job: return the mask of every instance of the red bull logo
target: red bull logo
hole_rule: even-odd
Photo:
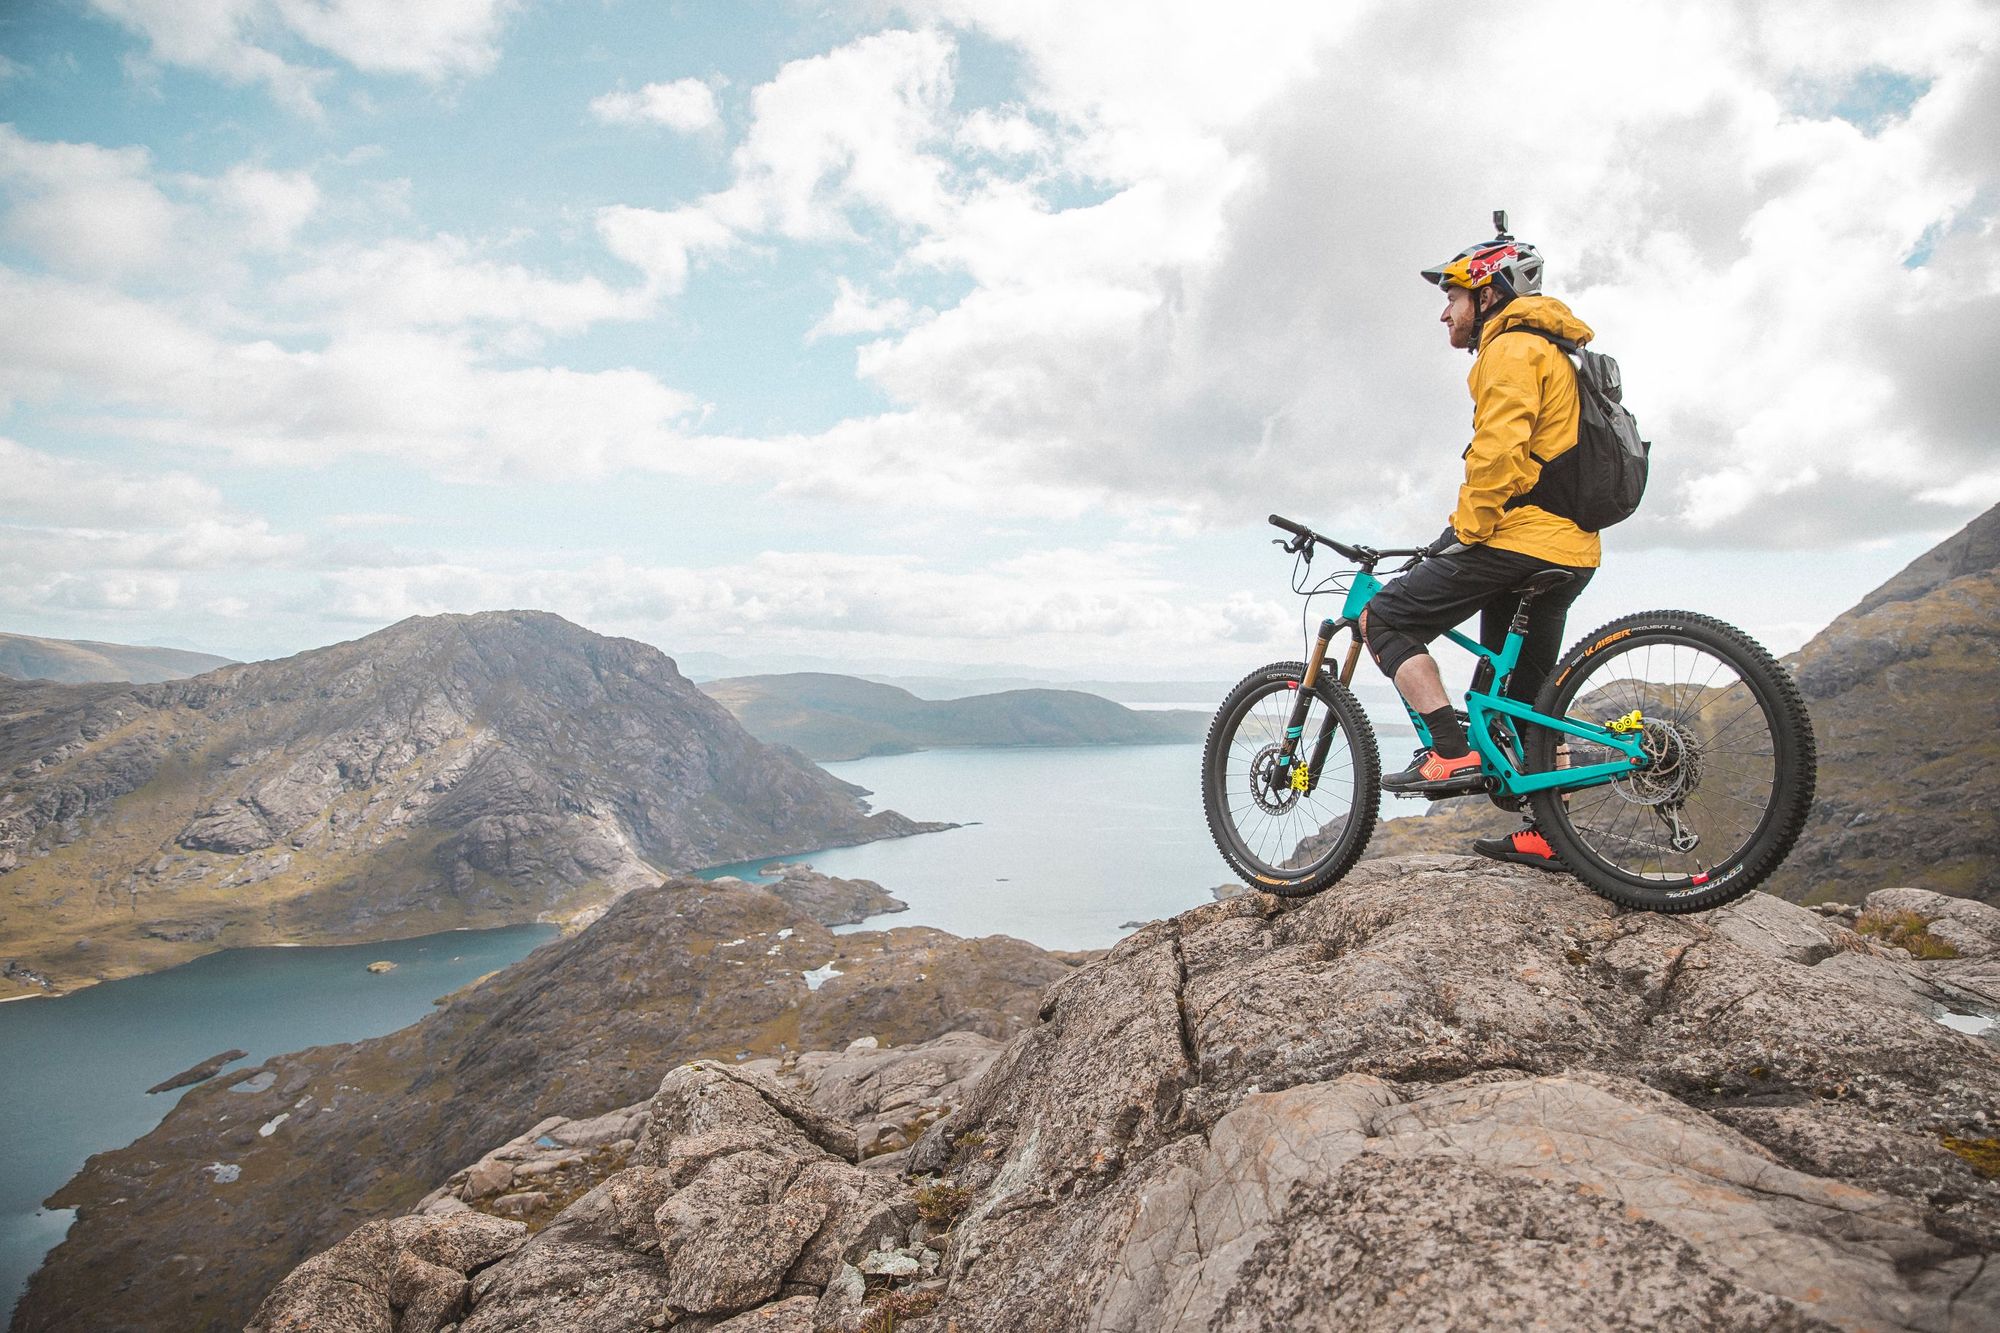
[[[1513,244],[1486,249],[1468,258],[1468,275],[1477,284],[1483,284],[1507,260],[1517,257],[1519,252]]]

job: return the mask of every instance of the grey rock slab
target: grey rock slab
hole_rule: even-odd
[[[467,1272],[507,1254],[522,1242],[526,1229],[519,1223],[472,1213],[441,1217],[406,1217],[367,1223],[337,1245],[295,1269],[267,1297],[247,1327],[246,1333],[431,1333],[458,1317],[468,1289]]]
[[[1894,887],[1871,892],[1864,901],[1867,910],[1879,912],[1912,912],[1930,921],[1929,933],[1950,943],[1966,958],[1984,957],[2000,952],[2000,909],[1987,903],[1912,887]]]
[[[805,1096],[764,1075],[733,1069],[713,1060],[686,1064],[666,1077],[649,1106],[650,1118],[639,1149],[640,1161],[655,1165],[661,1160],[665,1146],[680,1137],[718,1128],[744,1128],[779,1140],[800,1135],[819,1148],[853,1162],[858,1155],[852,1128],[816,1108]]]
[[[733,1317],[715,1326],[710,1333],[813,1333],[815,1312],[819,1303],[819,1296],[803,1295],[780,1300]]]
[[[662,1260],[667,1270],[667,1296],[676,1308],[699,1313],[741,1310],[776,1296],[787,1274],[826,1219],[830,1203],[821,1189],[789,1190],[792,1162],[752,1149],[710,1161],[694,1179],[674,1193],[656,1213]]]
[[[1249,1097],[1215,1126],[1200,1160],[1157,1181],[1145,1197],[1092,1328],[1108,1330],[1246,1328],[1277,1313],[1263,1303],[1274,1290],[1312,1290],[1321,1279],[1300,1269],[1308,1257],[1285,1255],[1304,1194],[1344,1192],[1349,1164],[1368,1156],[1398,1159],[1400,1167],[1374,1167],[1379,1182],[1399,1181],[1396,1205],[1412,1223],[1434,1212],[1454,1216],[1469,1206],[1486,1214],[1484,1301],[1497,1281],[1506,1304],[1531,1305],[1509,1274],[1547,1275],[1544,1252],[1557,1237],[1532,1229],[1511,1236],[1502,1221],[1510,1208],[1568,1216],[1561,1241],[1580,1270],[1622,1274],[1661,1305],[1623,1310],[1634,1327],[1702,1327],[1701,1319],[1721,1315],[1726,1326],[1754,1327],[1791,1309],[1791,1326],[1946,1328],[1952,1319],[2000,1319],[2000,1283],[1979,1284],[1980,1262],[1921,1230],[1908,1203],[1786,1169],[1745,1139],[1659,1094],[1624,1081],[1549,1078],[1477,1083],[1406,1102],[1381,1081],[1356,1077]],[[1650,1232],[1678,1237],[1712,1276],[1691,1307],[1678,1287],[1686,1252]],[[1568,1206],[1579,1197],[1635,1226],[1622,1236]],[[1439,1197],[1421,1182],[1440,1159],[1468,1168],[1445,1174],[1453,1197]],[[1364,1327],[1344,1319],[1288,1327]],[[1321,1216],[1315,1225],[1351,1226],[1357,1219]]]
[[[660,1261],[654,1214],[672,1188],[659,1170],[641,1167],[619,1172],[569,1207],[506,1259],[477,1275],[471,1293],[472,1309],[458,1333],[613,1333],[658,1327],[669,1306],[666,1273]]]

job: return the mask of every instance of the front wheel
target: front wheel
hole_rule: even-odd
[[[1599,629],[1568,651],[1534,705],[1541,714],[1604,726],[1616,722],[1638,738],[1648,765],[1616,781],[1566,793],[1539,791],[1531,798],[1537,822],[1559,858],[1598,894],[1631,908],[1676,913],[1711,909],[1749,892],[1777,868],[1799,837],[1812,802],[1816,780],[1816,748],[1809,715],[1790,677],[1762,646],[1740,631],[1711,617],[1668,610],[1625,617]],[[1530,771],[1615,762],[1622,756],[1609,748],[1533,726],[1528,742]],[[1566,739],[1568,755],[1558,758],[1557,741]]]
[[[1202,789],[1204,809],[1213,839],[1226,862],[1249,884],[1280,896],[1301,897],[1320,891],[1346,874],[1363,852],[1373,831],[1379,807],[1380,762],[1373,731],[1359,703],[1348,689],[1326,674],[1313,688],[1290,766],[1283,763],[1284,742],[1305,667],[1300,662],[1264,666],[1243,679],[1224,700],[1209,730],[1203,757]]]

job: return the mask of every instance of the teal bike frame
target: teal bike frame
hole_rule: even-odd
[[[1502,648],[1497,652],[1453,629],[1444,635],[1491,666],[1486,689],[1475,683],[1465,696],[1469,741],[1482,758],[1482,771],[1503,792],[1519,796],[1547,790],[1570,791],[1604,785],[1648,766],[1637,726],[1617,731],[1612,726],[1548,716],[1498,693],[1517,663],[1525,638],[1530,599],[1524,596]],[[1358,628],[1362,611],[1385,585],[1365,567],[1353,575],[1340,618],[1323,620],[1293,710],[1279,762],[1281,770],[1291,768],[1315,682],[1324,666],[1330,641],[1342,628],[1354,631],[1355,639],[1337,676],[1343,686],[1350,684],[1361,647]],[[1519,754],[1526,755],[1518,724],[1526,722],[1587,741],[1625,756],[1617,761],[1525,774],[1491,735],[1496,717],[1509,730]],[[1318,769],[1331,734],[1319,738],[1306,780],[1308,790],[1317,783]],[[1423,745],[1433,741],[1423,719],[1404,704]]]

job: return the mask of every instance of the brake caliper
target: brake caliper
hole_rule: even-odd
[[[1293,791],[1304,794],[1309,790],[1310,783],[1309,766],[1304,762],[1295,762],[1290,776],[1290,785]]]
[[[1621,717],[1608,721],[1604,724],[1607,730],[1620,734],[1630,734],[1641,730],[1644,724],[1641,710],[1635,710]]]

